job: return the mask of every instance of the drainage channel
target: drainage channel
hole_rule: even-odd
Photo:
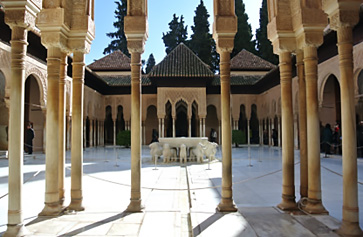
[[[186,237],[193,237],[192,226],[191,219],[191,215],[190,211],[192,203],[191,202],[190,187],[189,183],[188,168],[187,166],[181,166],[180,175],[181,179],[181,183],[187,187],[187,190],[179,193],[179,199],[181,206],[180,205],[181,211],[181,236]]]

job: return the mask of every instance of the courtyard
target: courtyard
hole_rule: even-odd
[[[233,180],[233,199],[238,208],[238,213],[220,213],[215,210],[221,198],[221,150],[217,150],[217,159],[209,163],[207,160],[202,164],[192,162],[182,166],[177,162],[164,164],[160,158],[157,164],[151,162],[148,146],[142,146],[141,194],[145,211],[138,213],[124,213],[129,203],[131,175],[130,149],[118,147],[107,147],[89,148],[84,149],[83,176],[83,192],[85,212],[66,212],[58,217],[37,217],[44,205],[45,181],[45,154],[37,153],[32,156],[26,155],[24,159],[23,213],[27,229],[35,236],[157,236],[304,236],[335,236],[333,230],[339,227],[342,216],[342,156],[334,155],[324,159],[321,153],[322,203],[329,212],[329,216],[320,215],[310,216],[298,210],[292,214],[282,212],[275,206],[281,202],[282,175],[281,148],[260,146],[232,148]],[[8,197],[8,159],[0,159],[0,236],[6,230]],[[300,199],[299,192],[300,174],[299,151],[295,150],[295,188],[296,202]],[[66,206],[70,200],[70,154],[68,151],[66,157]],[[358,158],[358,196],[363,198],[363,159]],[[359,198],[359,205],[363,206],[363,199]],[[363,213],[360,209],[359,216],[363,220]],[[360,228],[363,224],[361,220]]]

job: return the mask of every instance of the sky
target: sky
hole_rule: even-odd
[[[165,46],[162,40],[162,34],[169,31],[169,26],[168,24],[172,19],[174,13],[178,16],[183,15],[185,21],[184,25],[188,27],[188,37],[192,35],[191,26],[194,25],[193,19],[195,15],[195,11],[201,0],[148,0],[148,38],[145,45],[145,50],[141,58],[146,61],[151,53],[153,54],[157,64],[166,56],[165,50]],[[113,23],[116,19],[114,14],[116,7],[115,0],[95,0],[95,14],[96,36],[92,43],[90,53],[86,57],[86,63],[87,65],[105,56],[102,51],[107,47],[111,40],[105,33],[114,32],[117,30],[113,27]],[[249,22],[251,25],[253,34],[255,34],[256,29],[259,28],[259,10],[263,0],[243,0],[249,18]],[[212,26],[213,20],[213,0],[204,0],[204,3],[210,16],[209,18],[210,26]]]

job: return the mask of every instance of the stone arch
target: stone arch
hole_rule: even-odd
[[[211,130],[213,129],[216,131],[217,131],[218,136],[220,136],[219,125],[219,121],[220,121],[218,117],[217,108],[215,105],[211,104],[207,107],[206,125],[206,135],[210,135],[211,134]],[[216,140],[218,141],[218,137]]]
[[[117,108],[116,123],[116,136],[120,131],[124,131],[125,129],[125,122],[124,118],[123,107],[122,105],[118,105]]]
[[[2,116],[0,116],[0,150],[7,150],[8,148],[8,128],[9,114],[9,110],[6,104],[5,97],[6,99],[6,88],[5,90],[6,84],[6,78],[4,73],[0,70],[0,112]]]
[[[104,142],[106,145],[109,144],[113,144],[113,126],[112,111],[112,107],[111,105],[107,105],[105,108],[105,113],[104,130]]]
[[[191,134],[188,135],[192,137],[197,137],[198,135],[198,130],[199,112],[199,105],[195,99],[191,105],[191,118],[190,122],[191,130]],[[201,136],[200,134],[199,136]]]
[[[257,106],[256,104],[252,104],[251,107],[250,125],[251,134],[250,135],[251,138],[250,143],[253,144],[259,144],[259,123]]]
[[[208,104],[206,108],[209,108],[207,107],[211,106],[215,107],[217,116],[217,118],[220,122],[221,118],[221,115],[220,104],[219,104],[212,102]]]
[[[157,109],[155,105],[149,105],[146,110],[145,129],[145,140],[146,144],[150,144],[153,138],[153,130],[158,131],[158,124]]]
[[[173,119],[172,118],[172,104],[170,100],[167,100],[167,101],[164,106],[164,112],[165,110],[164,118],[165,116],[164,125],[165,128],[163,136],[170,137],[172,137],[172,128],[173,130],[172,123]]]
[[[330,74],[325,75],[322,80],[320,84],[318,96],[319,105],[320,109],[322,106],[324,91],[325,86],[327,82],[330,77],[330,76],[334,76],[337,80],[339,84],[340,83],[338,78],[339,78],[338,76],[333,73],[328,73]]]
[[[337,79],[334,75],[335,74],[330,74],[330,75],[327,79],[324,84],[324,87],[322,93],[322,98],[320,110],[320,115],[319,116],[323,126],[328,123],[333,124],[338,120],[340,120],[341,109],[340,100],[340,88],[339,83]]]
[[[247,119],[246,108],[244,104],[241,104],[240,107],[240,114],[238,124],[238,130],[241,130],[243,134],[243,144],[247,142]]]
[[[175,136],[178,137],[187,137],[188,135],[188,103],[181,99],[176,103],[175,104],[175,113],[176,117],[175,124]]]
[[[31,75],[35,78],[37,82],[39,87],[40,97],[40,103],[43,109],[46,107],[47,88],[47,80],[46,75],[41,72],[42,71],[35,67],[33,67],[26,71],[25,76],[26,80]]]

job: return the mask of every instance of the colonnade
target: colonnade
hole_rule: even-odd
[[[307,204],[304,208],[306,212],[313,214],[328,214],[327,210],[323,207],[321,184],[319,116],[318,109],[318,60],[317,49],[323,42],[323,32],[330,18],[330,29],[337,31],[337,41],[339,57],[342,118],[343,162],[343,218],[341,226],[337,232],[342,235],[357,236],[363,235],[359,225],[358,193],[357,186],[357,164],[355,124],[353,69],[353,58],[352,50],[353,46],[352,29],[359,19],[359,12],[361,1],[355,0],[348,1],[332,0],[319,2],[314,0],[301,2],[271,0],[268,5],[269,18],[268,37],[272,42],[275,53],[279,55],[280,67],[282,111],[282,141],[284,145],[282,150],[283,170],[282,202],[277,206],[283,210],[293,210],[297,208],[295,199],[294,174],[294,156],[292,143],[294,139],[291,89],[292,73],[291,56],[296,53],[296,63],[299,85],[299,116],[300,138],[300,193],[302,198],[307,198]],[[314,18],[306,18],[307,14],[314,15]]]
[[[64,209],[63,203],[65,195],[64,184],[64,169],[66,142],[66,122],[70,117],[66,115],[65,102],[65,82],[67,63],[67,55],[73,53],[72,135],[71,203],[68,208],[74,210],[83,210],[82,203],[82,196],[83,124],[84,58],[84,54],[89,52],[90,44],[94,37],[93,8],[86,9],[92,2],[84,0],[78,5],[74,5],[70,15],[75,18],[64,17],[63,9],[72,4],[70,0],[60,3],[56,1],[31,2],[26,0],[20,5],[13,1],[2,1],[6,13],[6,23],[12,28],[11,53],[11,79],[9,133],[9,190],[8,227],[3,236],[22,236],[27,234],[22,213],[22,195],[23,175],[22,171],[23,151],[24,98],[25,76],[25,57],[27,50],[27,40],[28,30],[33,30],[38,34],[35,25],[41,30],[41,42],[47,49],[47,70],[48,78],[47,82],[46,141],[45,206],[40,215],[50,216],[57,215]],[[60,27],[54,27],[57,23]]]

